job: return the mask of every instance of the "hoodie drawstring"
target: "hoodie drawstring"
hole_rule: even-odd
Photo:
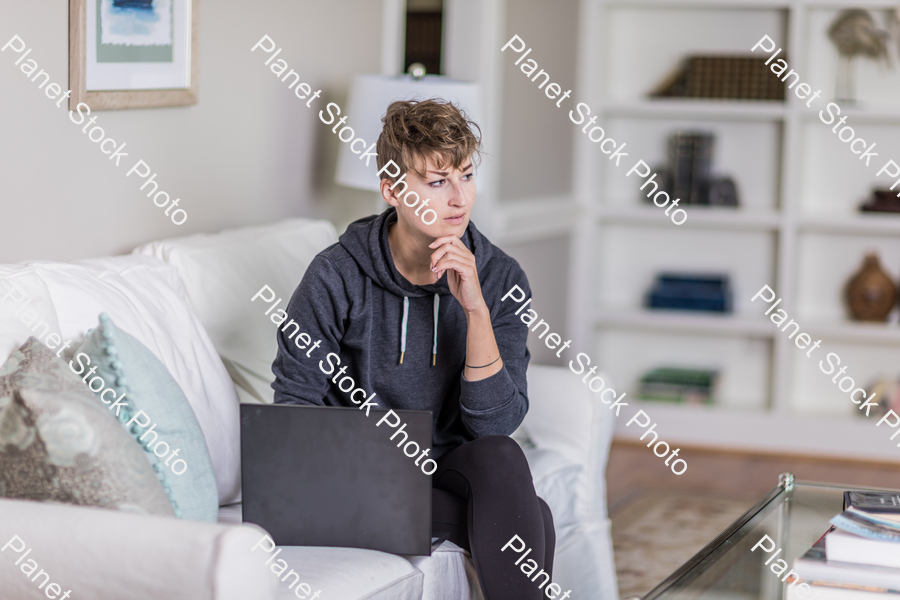
[[[409,302],[408,297],[404,297],[403,302],[403,313],[401,325],[401,347],[400,364],[402,364],[406,346],[407,326],[408,318]]]
[[[408,323],[409,301],[408,297],[404,297],[403,302],[403,312],[401,324],[401,345],[400,364],[402,364],[406,348],[406,342]],[[433,321],[434,325],[432,355],[432,366],[436,365],[437,342],[440,298],[438,293],[434,294],[433,311]]]
[[[432,366],[436,365],[437,340],[438,330],[438,317],[440,301],[437,293],[434,295],[433,312],[433,322],[434,326],[433,341],[433,355]]]

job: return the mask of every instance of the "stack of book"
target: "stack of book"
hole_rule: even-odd
[[[669,197],[679,199],[680,204],[738,207],[739,202],[737,186],[732,177],[716,177],[711,174],[715,136],[711,132],[695,131],[677,131],[669,136],[666,167],[654,169],[659,175],[658,183],[661,190],[667,193]],[[645,203],[659,202],[658,193],[647,195],[642,193],[641,197]]]
[[[844,511],[831,520],[832,526],[811,549],[795,561],[793,568],[800,578],[796,585],[789,585],[786,600],[814,597],[818,600],[875,600],[883,598],[897,600],[900,593],[900,492],[854,492],[844,493]],[[811,595],[798,587],[801,582],[813,589]]]
[[[747,100],[772,100],[783,101],[785,94],[785,84],[769,70],[764,57],[742,56],[695,55],[686,58],[676,72],[662,82],[650,95],[654,97],[684,97]]]
[[[659,401],[696,405],[712,403],[718,378],[718,371],[712,370],[665,367],[652,370],[641,377],[637,397],[642,400]]]
[[[722,274],[703,275],[699,274],[662,273],[657,276],[652,288],[647,292],[646,307],[654,309],[666,309],[723,312],[731,312],[732,306],[732,294],[728,275]]]
[[[670,135],[668,153],[668,177],[666,183],[666,188],[672,198],[680,198],[686,204],[707,204],[706,189],[709,182],[714,138],[713,134],[701,132],[680,132]]]

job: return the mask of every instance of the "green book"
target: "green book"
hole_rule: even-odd
[[[716,370],[677,368],[665,367],[652,370],[640,378],[637,398],[645,400],[693,404],[708,404],[713,402],[713,394],[718,375]]]

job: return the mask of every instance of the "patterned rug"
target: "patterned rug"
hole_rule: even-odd
[[[636,493],[614,506],[611,514],[613,542],[620,598],[645,594],[671,574],[757,502],[760,498],[712,497],[701,492],[693,493],[648,490]]]

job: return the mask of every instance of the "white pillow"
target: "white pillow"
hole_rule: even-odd
[[[600,393],[591,392],[578,376],[566,367],[531,364],[527,371],[528,395],[531,404],[522,426],[538,448],[554,450],[573,463],[582,466],[578,487],[579,491],[576,507],[580,519],[590,521],[604,521],[607,517],[605,491],[605,473],[616,413],[600,400]],[[608,385],[612,385],[606,373],[598,373]]]
[[[61,337],[55,310],[47,288],[33,267],[22,264],[17,265],[0,265],[0,364],[3,364],[10,354],[19,347],[32,335],[45,344],[59,350],[65,342]]]
[[[184,392],[203,431],[216,477],[220,505],[239,498],[240,487],[239,462],[239,408],[235,389],[206,332],[188,305],[180,286],[178,273],[167,264],[149,257],[131,255],[63,263],[41,262],[31,263],[30,267],[46,286],[55,309],[62,337],[66,341],[81,338],[87,329],[96,327],[100,312],[107,312],[117,325],[138,339],[163,363]]]
[[[241,401],[272,403],[275,394],[270,385],[275,379],[271,367],[277,353],[276,325],[271,319],[277,309],[266,316],[266,312],[274,303],[265,303],[262,299],[250,300],[267,285],[281,301],[276,308],[285,309],[309,264],[318,253],[337,241],[337,232],[330,222],[321,220],[291,219],[270,225],[228,230],[215,234],[200,234],[157,241],[138,248],[134,252],[161,258],[175,267],[181,276],[188,300],[201,321],[238,386]]]

